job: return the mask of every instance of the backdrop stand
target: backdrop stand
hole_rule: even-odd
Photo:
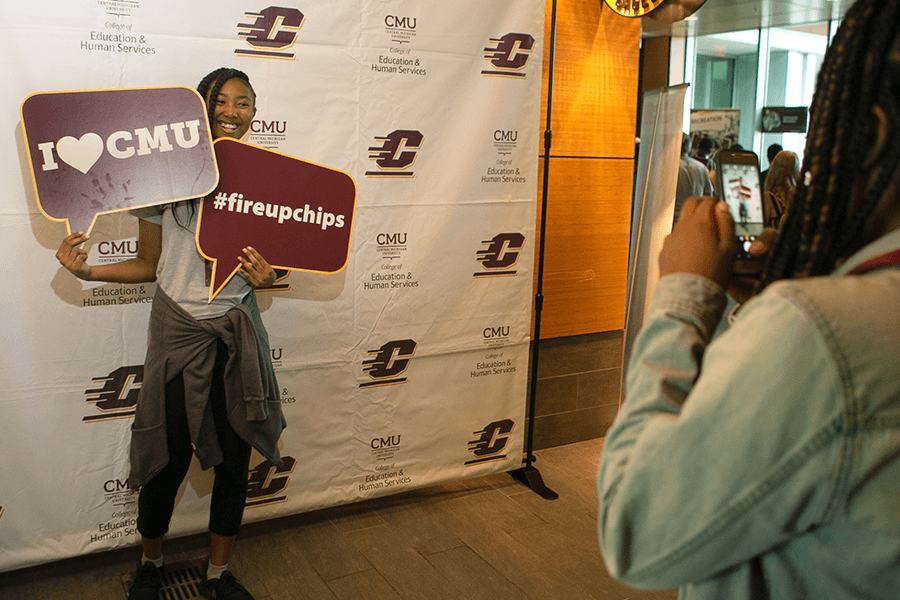
[[[558,498],[558,494],[545,485],[539,471],[533,465],[536,459],[533,454],[534,415],[535,411],[540,340],[540,330],[543,299],[542,289],[548,189],[550,152],[552,141],[551,121],[556,25],[556,0],[553,0],[551,10],[551,22],[548,73],[548,90],[546,116],[546,129],[544,133],[544,155],[538,265],[537,280],[534,307],[535,305],[534,339],[532,348],[531,375],[529,399],[527,414],[526,448],[523,468],[510,472],[513,477],[526,485],[543,498],[553,500]]]

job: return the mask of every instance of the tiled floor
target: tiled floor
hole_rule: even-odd
[[[559,493],[559,500],[546,501],[505,473],[426,489],[372,501],[244,526],[231,563],[232,570],[258,600],[328,599],[405,600],[483,599],[488,600],[597,600],[675,599],[675,592],[638,592],[611,580],[603,565],[595,536],[596,502],[594,475],[603,440],[598,439],[536,452],[537,465],[548,487]],[[16,572],[0,574],[0,600],[43,600],[74,599],[125,600],[124,579],[131,573],[139,555],[135,548],[75,559]],[[168,542],[166,553],[168,562],[203,560],[203,538],[197,536]]]

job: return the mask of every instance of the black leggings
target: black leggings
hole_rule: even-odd
[[[237,534],[241,521],[247,494],[248,473],[251,447],[234,432],[227,419],[224,388],[224,368],[227,357],[227,347],[219,340],[210,391],[210,402],[218,440],[224,460],[214,467],[214,481],[211,498],[209,531],[222,536],[233,536]],[[166,467],[141,488],[139,494],[137,528],[143,537],[154,539],[164,536],[168,530],[178,490],[188,471],[193,455],[186,414],[183,379],[180,374],[166,385],[165,393],[167,438],[169,461]]]

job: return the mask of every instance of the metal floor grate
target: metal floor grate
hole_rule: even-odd
[[[202,597],[199,586],[202,576],[203,561],[195,562],[180,562],[167,565],[164,580],[164,585],[160,595],[160,600],[188,600]],[[121,577],[126,597],[135,576],[134,569]]]

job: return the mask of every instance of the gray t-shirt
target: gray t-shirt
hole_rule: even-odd
[[[159,205],[129,211],[140,219],[160,225],[162,229],[161,254],[157,269],[157,282],[169,297],[196,319],[202,319],[219,317],[241,301],[252,288],[240,274],[235,274],[212,301],[208,302],[212,264],[200,255],[196,247],[195,238],[199,208],[199,200]],[[218,264],[217,268],[233,269],[234,265]],[[178,219],[185,227],[176,222],[176,211]]]

